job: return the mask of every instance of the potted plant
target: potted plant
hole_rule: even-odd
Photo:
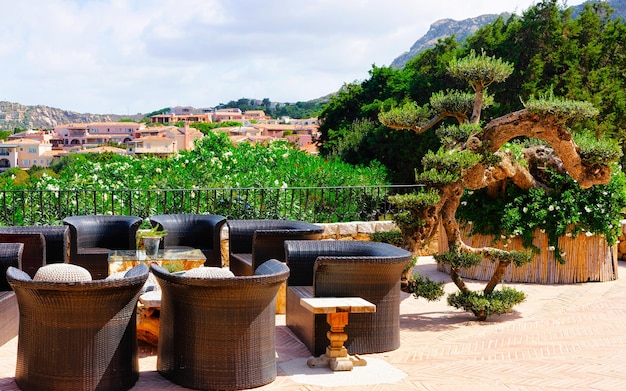
[[[152,226],[149,219],[145,218],[136,233],[136,245],[138,250],[145,250],[147,256],[157,256],[158,251],[161,240],[168,232],[164,229],[160,229],[159,225]]]

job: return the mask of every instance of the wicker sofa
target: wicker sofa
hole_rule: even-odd
[[[93,279],[102,279],[108,276],[108,258],[109,250],[128,250],[136,248],[136,232],[142,221],[140,217],[113,215],[83,215],[66,217],[62,222],[69,227],[70,237],[70,262],[85,268],[92,274]]]
[[[69,263],[69,257],[70,236],[68,226],[6,226],[0,227],[0,243],[24,243],[24,250],[22,258],[22,262],[19,268],[24,271],[32,277],[41,266],[52,263]]]
[[[229,238],[229,266],[235,275],[252,275],[258,265],[270,259],[274,259],[285,262],[284,240],[311,240],[320,239],[324,227],[306,222],[289,220],[228,220]]]
[[[20,263],[24,248],[24,243],[0,243],[0,346],[3,345],[18,334],[19,316],[19,312],[16,297],[6,278],[6,272],[9,267],[17,267]]]
[[[204,265],[222,267],[221,236],[222,228],[226,222],[226,218],[218,215],[192,214],[162,214],[158,215],[150,216],[150,220],[153,226],[158,225],[162,229],[166,230],[167,234],[161,243],[162,248],[191,248],[200,249],[207,259]]]
[[[139,294],[148,276],[148,267],[143,263],[127,272],[123,278],[86,281],[63,277],[64,281],[53,279],[33,280],[21,270],[11,267],[7,270],[7,279],[14,290],[19,304],[20,320],[15,380],[18,386],[24,391],[59,390],[92,391],[127,390],[135,384],[139,375],[136,329],[136,313]],[[87,275],[87,270],[76,265],[49,265],[66,269],[80,269]]]
[[[276,260],[269,260],[258,267],[254,276],[208,277],[194,277],[172,274],[160,266],[152,265],[151,269],[162,289],[157,369],[164,377],[181,386],[194,389],[215,390],[248,389],[273,382],[277,375],[275,352],[275,298],[280,285],[288,278],[289,270],[285,264]]]
[[[384,352],[397,349],[400,345],[399,309],[400,299],[400,280],[402,272],[413,256],[410,252],[385,243],[353,241],[332,241],[285,241],[286,262],[290,269],[290,276],[287,283],[287,291],[286,324],[314,355],[323,354],[328,343],[327,334],[329,326],[324,315],[315,315],[300,304],[300,299],[304,297],[361,297],[376,305],[376,312],[351,314],[349,323],[345,328],[348,338],[344,345],[351,354]]]

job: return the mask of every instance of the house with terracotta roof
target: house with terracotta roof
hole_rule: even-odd
[[[245,116],[239,108],[225,108],[217,110],[213,113],[213,118],[214,122],[233,121],[241,121],[245,120]]]
[[[175,153],[182,150],[193,150],[195,146],[195,141],[204,137],[204,134],[195,128],[189,127],[189,123],[185,123],[185,127],[181,128],[176,126],[162,126],[145,128],[139,131],[137,139],[140,139],[149,136],[157,136],[169,138],[175,141],[176,148],[174,152]]]
[[[245,119],[249,120],[253,120],[257,121],[261,120],[265,120],[269,118],[265,113],[263,110],[247,110],[249,111],[245,111],[244,115]]]
[[[145,128],[144,124],[132,122],[100,122],[96,123],[75,123],[55,126],[54,131],[61,140],[64,148],[73,148],[78,149],[91,147],[95,147],[112,142],[121,144],[125,144],[135,138],[139,130]]]
[[[4,170],[15,167],[28,169],[34,166],[48,167],[53,160],[54,154],[52,151],[52,144],[48,142],[41,142],[32,139],[22,138],[3,143],[0,143],[0,169]]]
[[[170,124],[174,124],[178,122],[196,122],[209,123],[213,122],[213,118],[211,113],[193,114],[180,114],[171,113],[165,114],[154,115],[150,117],[150,123]]]
[[[127,152],[131,154],[149,154],[164,157],[177,153],[178,149],[177,148],[176,141],[170,138],[160,135],[148,135],[130,141],[127,145]]]

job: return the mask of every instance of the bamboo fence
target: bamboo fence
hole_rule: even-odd
[[[540,253],[529,263],[519,267],[512,265],[508,268],[502,280],[506,282],[518,282],[556,284],[609,281],[618,279],[618,262],[617,245],[609,246],[603,236],[599,235],[588,236],[581,234],[575,237],[564,236],[559,238],[558,246],[564,254],[565,263],[561,264],[554,258],[554,251],[549,250],[548,235],[537,230],[534,236],[533,244],[540,249]],[[474,235],[468,236],[469,228],[464,228],[462,232],[462,240],[467,244],[473,247],[480,247],[489,246],[507,250],[525,250],[520,237],[510,238],[506,244],[501,240],[495,241],[493,236]],[[495,263],[484,259],[479,265],[469,268],[462,269],[460,275],[465,278],[484,281],[489,280],[495,270]],[[439,229],[439,252],[442,253],[448,250],[447,238],[444,229]],[[449,267],[440,263],[437,270],[449,273]]]

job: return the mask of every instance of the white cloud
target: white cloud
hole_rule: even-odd
[[[3,12],[0,16],[0,59],[3,71],[0,81],[0,99],[31,105],[40,104],[81,112],[131,114],[177,105],[205,107],[244,97],[285,101],[310,100],[337,90],[344,83],[367,78],[371,65],[387,65],[425,34],[432,23],[443,18],[462,19],[488,13],[522,11],[533,4],[532,0],[479,1],[447,0],[432,2],[401,0],[309,0],[305,2],[282,0],[250,1],[210,0],[20,0],[3,5]],[[569,5],[579,4],[583,1],[569,1]]]

